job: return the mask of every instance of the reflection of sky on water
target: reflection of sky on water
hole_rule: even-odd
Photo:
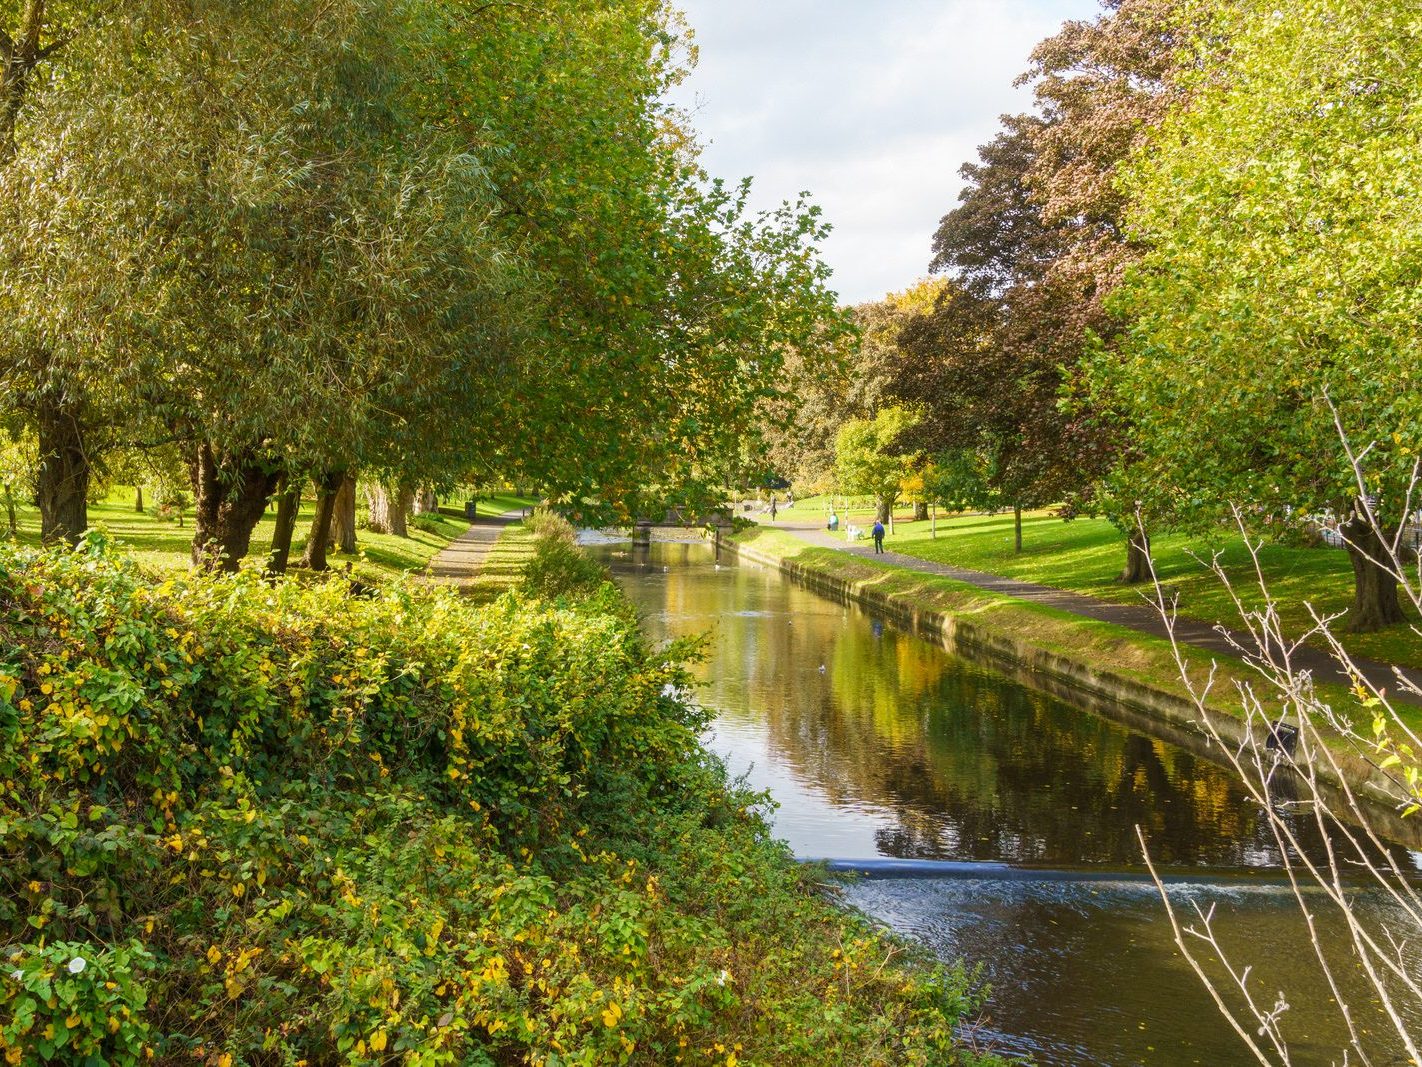
[[[891,829],[895,822],[894,812],[866,802],[831,803],[821,789],[777,768],[764,731],[748,723],[722,718],[713,725],[706,737],[707,747],[722,758],[733,776],[742,777],[746,785],[757,792],[770,792],[777,805],[770,815],[777,836],[787,841],[797,857],[861,859],[879,857],[878,834]]]

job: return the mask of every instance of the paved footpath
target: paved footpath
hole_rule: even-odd
[[[519,521],[523,513],[520,508],[495,516],[481,516],[476,518],[468,530],[444,548],[429,563],[425,577],[434,583],[451,585],[463,590],[472,584],[490,552],[506,527]]]
[[[1103,622],[1112,623],[1163,638],[1168,638],[1167,626],[1154,606],[1144,601],[1139,604],[1117,604],[1076,593],[968,569],[931,562],[888,550],[876,556],[870,542],[847,542],[843,534],[830,534],[822,525],[796,521],[767,522],[763,516],[759,521],[794,534],[811,545],[837,550],[856,557],[871,558],[922,573],[943,576],[987,590]],[[1250,635],[1180,618],[1175,625],[1176,639],[1183,644],[1219,655],[1240,657],[1230,638],[1246,649],[1256,647]],[[1348,681],[1336,661],[1325,652],[1311,648],[1299,648],[1289,658],[1295,669],[1307,670],[1320,680]],[[1400,691],[1394,666],[1361,658],[1354,663],[1374,686],[1385,689],[1397,699],[1410,704],[1422,704],[1422,699]],[[1422,689],[1422,671],[1407,669],[1403,675]]]

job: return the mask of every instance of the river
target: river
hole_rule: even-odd
[[[845,901],[943,957],[981,965],[992,994],[974,1039],[1003,1053],[1031,1056],[1038,1064],[1240,1064],[1253,1062],[1174,946],[1159,895],[1143,874],[1135,826],[1142,826],[1154,862],[1187,881],[1170,889],[1180,907],[1215,907],[1217,933],[1237,963],[1251,965],[1250,989],[1271,1007],[1279,993],[1290,1006],[1281,1022],[1295,1064],[1341,1063],[1345,1033],[1311,953],[1295,901],[1269,878],[1281,861],[1267,823],[1226,770],[1200,757],[1013,682],[863,612],[802,589],[768,568],[716,558],[707,543],[654,542],[648,550],[612,541],[591,545],[643,613],[646,629],[657,640],[704,633],[708,641],[697,699],[715,714],[706,742],[749,787],[772,797],[774,830],[800,858],[893,858],[1003,862],[1053,872],[1047,879],[952,878],[874,879],[851,883]],[[1320,922],[1326,951],[1345,954],[1340,926],[1325,914]],[[1363,1028],[1381,1031],[1380,1023],[1355,1004]],[[1398,848],[1397,860],[1416,870],[1420,857]],[[1387,903],[1368,897],[1360,906],[1384,910]]]

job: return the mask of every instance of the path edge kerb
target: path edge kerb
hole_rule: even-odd
[[[1184,696],[1035,645],[1016,636],[944,611],[923,608],[899,594],[880,590],[820,568],[714,534],[719,549],[747,561],[771,568],[795,582],[841,603],[852,602],[874,610],[910,632],[941,644],[950,653],[989,666],[1022,684],[1170,742],[1218,763],[1224,760],[1194,703]],[[1386,821],[1386,833],[1413,847],[1422,846],[1422,830],[1414,820],[1399,820],[1382,774],[1357,755],[1334,748],[1333,754],[1346,776],[1346,786],[1374,803],[1369,806]],[[1246,725],[1237,715],[1211,709],[1209,721],[1227,746],[1236,747],[1246,741]],[[1345,784],[1328,764],[1314,762],[1319,778],[1336,788]],[[1262,744],[1265,735],[1260,729],[1257,740]]]

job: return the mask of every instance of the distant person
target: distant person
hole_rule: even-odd
[[[839,527],[839,516],[833,511],[831,511],[828,518],[827,527],[828,531],[837,531]]]
[[[778,510],[776,497],[773,494],[770,504],[770,517],[773,522],[776,519]]]
[[[884,553],[883,542],[885,535],[885,528],[882,523],[876,519],[872,529],[872,534],[876,555]]]

